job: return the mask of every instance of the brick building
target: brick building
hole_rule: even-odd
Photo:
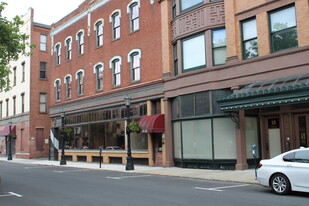
[[[309,118],[308,93],[309,79],[308,68],[309,44],[308,27],[309,23],[308,0],[259,0],[255,1],[229,0],[198,0],[194,1],[180,0],[169,0],[172,15],[171,20],[172,43],[173,51],[172,69],[164,75],[164,88],[166,127],[165,135],[174,137],[172,142],[166,142],[168,154],[176,166],[199,168],[244,169],[254,165],[251,148],[253,144],[257,145],[258,153],[258,158],[268,158],[290,149],[309,145]]]
[[[50,117],[52,121],[52,136],[60,139],[61,122],[60,113],[63,109],[65,113],[65,130],[66,134],[65,151],[67,160],[94,162],[99,160],[99,147],[103,147],[103,163],[126,163],[126,152],[127,144],[124,97],[128,96],[132,98],[131,103],[131,115],[134,122],[139,120],[142,132],[138,134],[131,134],[131,144],[134,161],[138,164],[153,165],[165,165],[164,128],[163,89],[163,64],[169,64],[162,58],[162,48],[170,45],[162,42],[163,30],[169,31],[161,23],[163,7],[156,1],[133,0],[129,1],[117,0],[86,0],[75,10],[51,26],[51,65],[52,70],[50,85]]]
[[[24,22],[20,29],[21,33],[29,34],[29,43],[37,46],[31,49],[32,56],[22,56],[16,61],[9,63],[12,71],[9,77],[11,90],[6,93],[3,89],[0,93],[0,150],[2,155],[7,155],[8,151],[7,145],[9,139],[10,127],[11,125],[11,130],[14,135],[12,139],[12,155],[21,158],[36,158],[48,156],[48,149],[50,124],[48,112],[48,99],[49,85],[48,81],[49,77],[49,64],[50,54],[48,48],[50,47],[48,39],[50,28],[49,26],[33,22],[34,11],[30,8],[26,14],[21,17]],[[28,52],[31,48],[27,48]]]

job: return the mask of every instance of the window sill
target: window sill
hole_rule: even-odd
[[[103,44],[99,46],[98,47],[97,44],[95,49],[99,49],[103,47],[104,44]]]
[[[113,38],[112,43],[117,41],[121,39],[119,38],[115,39],[114,40]]]
[[[133,35],[135,33],[139,32],[140,30],[139,28],[138,30],[132,31],[130,31],[129,35]]]

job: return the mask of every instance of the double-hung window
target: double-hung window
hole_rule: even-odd
[[[65,79],[66,93],[66,99],[70,99],[71,97],[71,76],[67,76]]]
[[[226,31],[225,29],[221,29],[219,30],[213,30],[212,33],[212,41],[213,59],[213,65],[220,65],[225,64],[226,58]]]
[[[95,70],[96,82],[96,90],[98,91],[102,91],[103,89],[103,65],[101,64],[99,64],[95,66]]]
[[[16,115],[16,96],[13,96],[13,115]]]
[[[40,51],[47,51],[47,35],[41,34],[40,37]]]
[[[243,59],[248,59],[259,56],[258,55],[258,45],[257,34],[256,19],[252,19],[244,21],[241,23],[242,29],[242,43],[243,55]]]
[[[56,64],[57,66],[60,65],[61,61],[61,45],[59,44],[57,44],[55,48],[56,58]]]
[[[112,32],[113,40],[116,40],[120,38],[120,14],[121,13],[117,12],[113,14],[112,17]]]
[[[45,62],[40,62],[40,79],[46,79],[47,77],[46,73],[47,67],[47,63]]]
[[[66,43],[65,41],[66,47],[66,59],[67,61],[71,60],[72,56],[72,38],[67,38]]]
[[[190,9],[202,4],[203,4],[204,0],[180,0],[181,6],[181,12],[183,12]]]
[[[202,68],[206,67],[206,60],[205,37],[204,33],[199,35],[187,38],[183,40],[182,39],[183,68],[182,67],[183,72],[187,72],[193,70]]]
[[[178,53],[177,44],[174,44],[173,47],[173,61],[174,75],[177,76],[178,74]]]
[[[172,18],[175,18],[176,16],[176,7],[177,9],[176,4],[176,0],[172,0]]]
[[[20,82],[24,82],[25,80],[25,62],[24,62],[21,64],[22,68],[22,81]]]
[[[21,113],[24,113],[25,111],[25,93],[21,93]]]
[[[1,100],[0,102],[0,120],[2,117],[2,106],[3,102]]]
[[[104,22],[100,21],[98,22],[97,22],[95,26],[96,30],[96,46],[99,47],[103,45],[103,23]]]
[[[82,31],[78,33],[77,36],[78,52],[79,55],[83,55],[84,53],[84,35],[83,31]]]
[[[296,17],[295,6],[291,6],[282,9],[270,12],[269,15],[270,22],[271,48],[272,52],[276,52],[289,49],[292,48],[298,47],[298,38],[296,21]]]
[[[9,99],[6,99],[6,117],[10,116],[9,115]]]
[[[84,76],[83,71],[79,71],[77,74],[77,85],[78,89],[77,87],[78,94],[79,96],[84,94]]]
[[[115,87],[120,86],[121,82],[121,66],[120,59],[116,59],[112,61],[113,78],[113,86]]]
[[[131,32],[135,32],[135,31],[139,30],[139,6],[137,2],[136,2],[131,5],[130,6],[130,28]]]
[[[56,102],[60,101],[60,80],[56,80],[55,85],[55,98]]]
[[[131,73],[132,77],[131,77],[133,82],[135,81],[139,81],[140,79],[140,54],[137,52],[135,52],[130,55],[131,63]]]
[[[16,75],[17,70],[16,72],[17,68],[15,66],[13,69],[13,76],[14,74],[13,79],[14,77],[13,82],[13,86],[16,86],[16,77],[17,73]]]
[[[40,113],[46,113],[47,111],[47,94],[45,93],[40,93],[40,103],[39,101],[40,105],[40,110],[39,108]]]

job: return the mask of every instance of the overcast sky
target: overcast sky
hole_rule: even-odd
[[[0,0],[0,2],[4,2],[8,3],[8,4],[1,15],[6,17],[10,20],[17,15],[19,16],[26,14],[27,11],[31,6],[34,10],[34,22],[50,25],[56,22],[77,8],[85,0]]]

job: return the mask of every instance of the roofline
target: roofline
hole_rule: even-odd
[[[49,25],[39,23],[33,22],[33,26],[42,27],[42,28],[51,29],[51,26]]]

